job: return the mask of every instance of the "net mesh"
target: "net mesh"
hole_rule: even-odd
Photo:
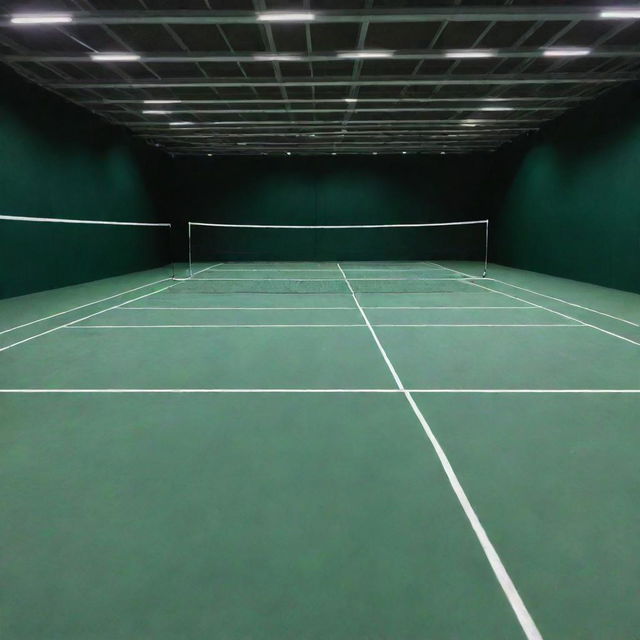
[[[237,261],[360,261],[383,260],[388,261],[411,260],[485,260],[487,255],[488,223],[485,219],[442,223],[422,223],[379,225],[336,225],[324,226],[294,225],[255,225],[189,222],[190,262]]]
[[[235,278],[190,279],[181,282],[170,290],[173,294],[186,293],[197,293],[214,294],[218,293],[329,294],[351,294],[349,284],[355,293],[439,293],[472,292],[479,290],[469,284],[481,278],[453,277],[442,278],[349,278],[348,282],[343,278],[320,279],[286,278],[281,279],[267,278]]]

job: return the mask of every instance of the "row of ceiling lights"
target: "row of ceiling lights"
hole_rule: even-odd
[[[59,13],[22,13],[20,14],[14,14],[11,18],[11,23],[24,25],[35,24],[66,24],[71,23],[75,20],[71,14]],[[316,16],[313,12],[287,12],[272,11],[256,13],[256,20],[263,22],[311,22],[315,20]],[[628,8],[621,8],[619,9],[605,9],[601,10],[598,17],[604,19],[640,19],[640,9]]]
[[[73,23],[73,16],[69,14],[17,14],[12,16],[11,23],[18,25],[33,25]],[[308,12],[291,13],[279,12],[256,13],[257,20],[267,22],[308,22],[314,20],[315,14]],[[359,50],[353,51],[336,52],[336,58],[341,59],[372,59],[391,58],[396,52],[392,50]],[[125,52],[96,52],[89,55],[90,59],[97,62],[133,62],[142,60],[141,54]],[[472,59],[491,58],[498,55],[495,50],[487,49],[469,49],[465,50],[452,50],[444,52],[445,58],[458,59]],[[589,48],[583,47],[553,47],[540,50],[542,55],[547,57],[580,56],[588,55],[593,51]],[[640,19],[640,10],[630,9],[602,10],[598,17],[605,19]],[[286,54],[254,54],[253,60],[267,62],[304,61],[304,56]]]

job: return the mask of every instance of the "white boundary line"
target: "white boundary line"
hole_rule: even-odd
[[[171,223],[145,223],[137,222],[115,221],[105,221],[91,220],[39,217],[18,216],[8,215],[0,215],[0,220],[35,222],[63,223],[80,224],[126,226],[162,227],[171,227]]]
[[[402,389],[398,388],[384,389],[375,388],[369,389],[340,389],[336,388],[324,389],[278,388],[161,388],[157,389],[115,388],[84,389],[64,388],[16,388],[14,389],[0,389],[0,393],[7,394],[61,394],[84,393],[107,394],[142,394],[146,393],[169,394],[223,394],[227,393],[240,394],[264,393],[269,394],[314,394],[319,393],[334,394],[370,394],[374,393],[385,394],[409,393],[426,394],[640,394],[640,389]]]
[[[131,289],[91,302],[47,316],[0,331],[0,335],[56,317],[102,302],[136,291],[155,284],[172,280],[172,278],[165,278]],[[213,267],[208,267],[196,273],[198,273],[210,269]],[[128,304],[128,300],[127,303],[122,304]]]
[[[583,325],[576,323],[555,323],[517,324],[513,323],[507,324],[471,323],[461,324],[446,323],[394,324],[384,324],[375,322],[371,325],[381,327],[398,327],[402,328],[413,327],[442,327],[449,328],[458,327],[467,328],[471,327],[494,328],[512,328],[516,327],[533,328],[541,328],[574,327],[583,328]]]
[[[187,325],[84,325],[66,326],[62,328],[71,329],[171,329],[175,328],[180,329],[217,328],[311,328],[331,328],[354,327],[365,327],[365,324],[224,324],[196,325],[191,324]],[[574,327],[580,325],[570,325]]]
[[[130,307],[124,306],[119,308],[119,310],[199,310],[237,310],[260,311],[268,311],[273,310],[277,311],[286,310],[346,310],[357,311],[357,308],[353,306],[349,307],[155,307],[151,306],[137,307]]]
[[[67,329],[170,329],[174,328],[181,329],[214,328],[258,328],[262,329],[277,328],[321,328],[366,327],[366,324],[347,323],[339,324],[309,323],[305,324],[179,324],[133,325],[68,325],[61,327]],[[577,323],[520,324],[418,324],[386,324],[373,322],[372,326],[388,328],[468,328],[472,327],[491,328],[555,328],[562,327],[585,328],[585,325]]]
[[[464,282],[470,285],[490,292],[497,293],[506,297],[522,302],[528,303],[534,306],[565,318],[574,321],[603,333],[620,339],[635,345],[640,346],[640,342],[635,341],[629,338],[625,337],[592,324],[583,321],[579,319],[532,302],[526,300],[516,296],[497,290],[491,289],[489,287],[479,284],[476,282]],[[468,275],[460,271],[446,267],[442,268],[464,275]]]
[[[266,282],[282,281],[293,282],[342,282],[343,278],[187,278],[181,280],[190,281],[213,281]],[[350,278],[351,281],[396,281],[419,282],[444,281],[460,281],[482,279],[478,277],[471,276],[467,278],[463,277],[435,278]]]
[[[164,278],[159,280],[131,289],[91,302],[63,311],[47,316],[0,331],[0,335],[56,317],[102,302],[127,294],[152,285],[171,280],[171,278]]]
[[[94,313],[64,324],[34,335],[27,338],[10,344],[0,348],[0,353],[5,351],[11,348],[27,342],[39,337],[49,334],[62,328],[66,328],[77,323],[98,315],[117,308],[125,303],[123,302]],[[137,297],[125,302],[134,302],[169,289],[177,284],[177,283],[172,284],[157,290]],[[213,265],[203,270],[210,269],[220,265]]]
[[[345,281],[382,356],[399,389],[403,393],[431,443],[452,488],[479,542],[492,569],[528,640],[542,640],[542,636],[526,607],[509,575],[470,502],[444,451],[424,416],[415,402],[411,393],[406,389],[383,347],[365,312],[360,305],[349,281],[338,263],[338,267],[344,276]]]
[[[492,278],[493,281],[543,297],[550,299],[575,307],[613,319],[636,327],[640,327],[640,324],[626,319],[622,318],[588,307],[575,303],[570,302],[559,298],[537,292],[517,285],[512,284],[502,280]]]
[[[123,306],[117,310],[225,310],[271,311],[292,310],[350,310],[357,311],[356,306],[344,307],[183,307],[135,306],[131,307]],[[440,309],[449,310],[473,310],[477,309],[490,310],[507,310],[511,309],[526,310],[531,310],[536,309],[533,305],[521,306],[468,306],[453,307],[451,306],[364,306],[363,304],[362,308],[367,309],[386,310],[436,310]]]
[[[226,273],[234,272],[232,273],[253,272],[321,272],[336,273],[337,269],[321,268],[312,268],[308,269],[300,268],[266,268],[262,269],[254,268],[237,268],[228,266],[229,263],[224,263],[228,267],[219,271]]]

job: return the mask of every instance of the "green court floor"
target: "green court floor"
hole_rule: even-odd
[[[479,263],[241,263],[195,265],[196,280],[173,280],[163,269],[0,301],[0,539],[0,638],[11,640],[181,639],[272,640],[636,640],[640,630],[640,474],[640,296],[493,265],[483,280]],[[427,293],[368,284],[387,280],[452,281]],[[321,293],[266,293],[292,278],[311,282]],[[236,283],[237,292],[211,293],[213,279]]]

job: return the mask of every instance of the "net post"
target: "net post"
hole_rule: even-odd
[[[168,244],[169,254],[169,259],[171,260],[172,278],[174,281],[176,278],[176,267],[173,252],[173,228],[171,223],[169,223],[169,240]]]
[[[488,218],[485,222],[485,251],[484,266],[482,278],[486,277],[487,272],[488,268],[488,260],[489,238],[489,221]]]
[[[189,220],[188,225],[188,263],[189,277],[191,278],[193,274],[192,271],[192,253],[191,230],[191,223]]]

